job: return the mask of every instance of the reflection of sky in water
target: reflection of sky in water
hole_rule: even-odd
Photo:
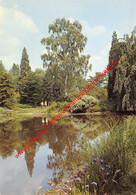
[[[62,118],[63,122],[62,124],[54,124],[46,134],[42,136],[37,143],[29,148],[33,149],[24,156],[24,152],[17,160],[14,156],[17,154],[17,150],[11,157],[7,155],[11,153],[17,149],[14,148],[22,147],[27,139],[32,138],[45,126],[46,118],[42,117],[36,117],[29,120],[24,121],[21,123],[14,121],[10,124],[1,126],[1,147],[1,152],[9,157],[3,159],[0,155],[0,195],[32,195],[36,194],[36,191],[39,186],[43,186],[42,191],[49,189],[48,180],[53,178],[54,169],[48,169],[46,164],[49,164],[49,160],[48,158],[51,154],[50,163],[53,166],[52,168],[57,169],[59,166],[61,173],[63,170],[63,164],[65,161],[67,166],[72,164],[72,160],[77,162],[78,159],[76,157],[75,152],[77,152],[80,147],[80,142],[82,142],[82,138],[85,138],[85,140],[90,142],[93,147],[95,147],[95,143],[99,143],[103,136],[107,136],[110,132],[103,133],[99,131],[99,127],[103,129],[103,117],[98,117],[102,120],[96,121],[97,117],[95,118],[90,117],[89,120],[84,117],[79,117],[77,118],[71,117]],[[93,134],[92,139],[83,133],[83,129],[87,130],[87,134],[89,131],[89,136]],[[29,176],[32,169],[32,177]],[[11,144],[11,150],[7,150],[6,154],[6,148],[10,149]],[[33,156],[34,158],[34,169],[33,166]],[[11,131],[13,127],[16,131]],[[69,122],[73,120],[75,122]],[[26,157],[27,159],[27,164],[26,161]]]
[[[52,154],[52,150],[50,149],[49,148],[48,144],[45,145],[40,147],[38,152],[37,152],[34,160],[35,160],[34,168],[32,177],[30,177],[27,168],[26,162],[23,154],[17,159],[14,157],[15,153],[11,156],[6,158],[7,159],[2,159],[2,157],[0,157],[0,165],[1,169],[0,174],[0,194],[3,195],[29,195],[36,194],[36,189],[37,191],[38,186],[43,186],[45,187],[41,189],[43,190],[46,189],[50,189],[50,187],[48,184],[48,180],[52,173],[52,171],[46,168],[47,162],[48,164],[48,160],[47,155]]]
[[[98,144],[96,143],[101,143],[101,139],[104,137],[105,138],[111,133],[109,132],[105,132],[103,133],[95,138],[96,139],[90,140],[87,141],[91,144],[92,147],[94,147]]]

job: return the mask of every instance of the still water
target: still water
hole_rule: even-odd
[[[51,119],[44,117],[34,117],[30,119],[24,120],[12,120],[6,123],[0,123],[0,195],[32,195],[36,194],[36,191],[39,186],[43,186],[42,187],[41,191],[51,189],[50,185],[48,184],[48,180],[52,180],[56,183],[59,182],[60,178],[64,176],[68,171],[73,169],[76,165],[81,163],[82,159],[80,153],[81,144],[86,140],[93,142],[95,140],[99,141],[98,137],[107,132],[108,132],[108,128],[107,123],[109,123],[111,119],[111,115],[105,116],[88,116],[82,115],[80,116],[67,116],[63,117],[57,122],[28,149],[21,155],[18,159],[14,157],[17,152],[21,150],[25,146],[27,142],[37,134]],[[115,115],[114,118],[123,122],[124,116],[119,115]]]

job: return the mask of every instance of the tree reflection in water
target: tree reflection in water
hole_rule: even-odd
[[[82,163],[83,156],[82,151],[82,145],[86,142],[91,139],[95,139],[99,135],[104,132],[106,126],[106,122],[108,123],[111,119],[108,115],[107,117],[103,117],[77,116],[79,117],[73,116],[66,116],[68,117],[63,117],[57,122],[44,134],[28,149],[25,152],[25,157],[26,163],[28,170],[30,176],[32,176],[34,167],[34,160],[35,156],[38,151],[40,146],[48,144],[50,149],[52,149],[53,153],[52,155],[48,155],[48,162],[46,166],[53,171],[52,179],[57,183],[60,179],[62,177],[67,173],[72,170],[78,165]],[[10,121],[6,123],[0,123],[0,154],[3,158],[7,158],[9,156],[13,155],[14,152],[18,152],[25,146],[27,142],[31,139],[45,126],[47,122],[51,122],[47,118],[35,117],[34,118],[28,119],[23,121],[15,120]]]

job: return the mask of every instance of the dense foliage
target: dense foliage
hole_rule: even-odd
[[[95,83],[95,86],[107,88],[108,78],[106,73],[102,78]],[[94,77],[92,76],[91,75],[89,80],[88,78],[88,82],[90,83],[94,81],[93,80],[97,79],[95,78],[102,72],[96,72]]]
[[[15,102],[15,92],[13,82],[11,77],[10,74],[5,72],[6,71],[1,71],[0,74],[0,107],[4,107],[11,108],[14,106]]]
[[[36,74],[32,72],[30,72],[21,80],[20,89],[20,96],[21,94],[20,102],[23,103],[33,105],[37,105],[35,104],[40,103],[41,99],[41,93],[38,92],[40,92],[40,88],[38,87],[40,87],[38,78],[34,75]]]
[[[26,48],[24,47],[22,54],[21,65],[20,63],[21,75],[22,79],[25,75],[26,77],[27,71],[28,73],[31,69],[31,68],[29,64],[29,59]]]
[[[108,86],[108,97],[109,101],[113,104],[113,110],[122,111],[136,111],[136,37],[133,31],[132,34],[129,38],[129,36],[125,34],[123,39],[117,39],[117,35],[114,31],[112,39],[112,43],[109,55],[109,62],[111,62],[116,59],[118,59],[119,63],[112,68],[109,73]]]
[[[55,80],[56,85],[55,87],[56,93],[63,93],[63,95],[67,96],[70,89],[74,86],[74,87],[78,87],[78,82],[80,77],[85,77],[87,73],[89,68],[88,65],[90,56],[88,55],[84,55],[82,54],[84,50],[85,46],[87,42],[87,38],[81,33],[82,29],[82,28],[81,24],[77,21],[71,22],[70,21],[63,18],[64,19],[57,19],[54,23],[54,24],[49,25],[49,30],[50,36],[46,38],[43,38],[41,42],[46,47],[46,51],[44,55],[42,55],[43,64],[46,69],[46,70],[51,72],[52,76]]]
[[[7,79],[11,81],[9,93],[15,87],[14,102],[16,98],[17,103],[28,104],[34,106],[40,105],[41,101],[46,101],[49,103],[54,102],[69,102],[73,100],[81,90],[85,88],[90,82],[96,78],[99,72],[96,72],[95,76],[90,76],[90,79],[86,80],[86,76],[89,69],[91,69],[91,65],[89,65],[89,60],[90,56],[83,54],[87,41],[87,38],[82,33],[82,25],[77,21],[72,22],[64,18],[60,19],[56,19],[54,23],[49,25],[49,30],[50,36],[41,40],[41,42],[46,48],[45,52],[42,56],[43,64],[45,70],[39,69],[32,71],[29,62],[29,57],[25,46],[22,52],[22,56],[20,66],[14,63],[8,74],[7,74],[4,66],[0,60],[1,83],[4,73]],[[134,31],[133,31],[130,37],[126,34],[123,39],[118,39],[115,31],[113,34],[111,48],[109,54],[109,63],[117,59],[120,61],[110,70],[108,74],[103,77],[92,87],[87,95],[95,98],[99,100],[99,104],[88,107],[88,102],[84,109],[82,100],[79,100],[79,109],[72,108],[79,111],[92,111],[107,110],[111,109],[117,111],[136,111],[136,39]],[[1,89],[1,98],[7,97],[6,90]],[[0,105],[6,106],[5,102]],[[108,96],[107,94],[107,88],[108,90]],[[109,102],[107,101],[107,95]]]
[[[99,101],[95,98],[91,96],[85,95],[83,96],[82,97],[82,98],[77,101],[69,110],[71,111],[69,112],[84,112],[82,113],[86,112],[86,111],[88,108],[93,106],[97,104],[98,102]]]

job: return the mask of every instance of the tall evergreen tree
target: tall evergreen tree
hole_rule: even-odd
[[[0,106],[3,107],[12,108],[14,106],[15,102],[15,92],[13,83],[12,79],[10,75],[4,71],[1,71],[0,74]]]
[[[14,63],[12,67],[9,72],[10,73],[12,74],[13,78],[14,85],[15,87],[15,91],[18,92],[19,92],[19,81],[20,73],[20,69],[19,65]]]
[[[28,72],[26,76],[24,77],[23,78],[20,83],[20,93],[21,97],[20,98],[20,102],[24,104],[36,105],[40,103],[41,99],[41,90],[39,86],[39,81],[37,77],[36,78],[35,73],[31,72]]]
[[[9,72],[13,74],[13,76],[19,76],[20,72],[20,69],[19,65],[14,63],[12,67]]]
[[[20,65],[21,73],[21,77],[27,76],[26,75],[30,70],[31,72],[31,68],[29,64],[29,59],[26,48],[24,47],[22,54],[21,64]]]

